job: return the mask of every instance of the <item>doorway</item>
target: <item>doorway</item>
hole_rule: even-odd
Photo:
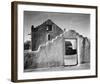
[[[65,38],[64,41],[64,66],[66,66],[77,65],[78,61],[77,47],[77,39],[74,38],[68,39]]]

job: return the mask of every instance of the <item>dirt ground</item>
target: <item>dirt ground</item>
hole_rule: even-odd
[[[90,69],[90,63],[85,63],[77,65],[68,66],[54,67],[43,68],[31,69],[27,69],[23,71],[25,72],[39,72],[43,71],[41,72],[48,71],[57,71],[70,70],[81,70]]]

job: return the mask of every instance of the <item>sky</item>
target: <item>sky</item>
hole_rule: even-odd
[[[48,19],[50,19],[57,25],[62,29],[66,28],[64,29],[69,30],[74,30],[85,37],[91,38],[90,37],[90,16],[89,14],[85,14],[71,13],[61,13],[47,12],[32,11],[24,11],[24,25],[23,23],[24,27],[24,42],[28,40],[31,40],[31,36],[27,34],[30,34],[31,32],[31,25],[35,25],[33,26],[35,27],[41,24]]]

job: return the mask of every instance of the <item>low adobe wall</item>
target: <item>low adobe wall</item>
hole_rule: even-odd
[[[45,44],[43,45],[45,46],[40,47],[39,51],[35,52],[34,51],[28,52],[24,52],[24,57],[25,55],[24,60],[24,66],[25,64],[24,68],[41,68],[54,67],[63,66],[64,64],[64,47],[65,49],[64,44],[64,38],[71,39],[69,38],[73,39],[71,38],[77,39],[77,50],[78,54],[77,52],[78,56],[78,65],[82,63],[85,63],[90,62],[90,44],[87,38],[85,38],[81,35],[80,35],[74,31],[72,30],[64,33],[62,33],[64,34],[60,36],[56,38],[56,39],[49,42]]]
[[[24,55],[27,57],[24,57],[24,66],[25,64],[24,68],[41,68],[54,67],[63,66],[64,62],[63,64],[64,60],[63,55],[64,54],[63,51],[63,38],[62,37],[58,37],[57,39],[52,42],[49,43],[45,46],[43,46],[41,47],[39,52],[35,52],[35,54],[33,51],[24,53]]]

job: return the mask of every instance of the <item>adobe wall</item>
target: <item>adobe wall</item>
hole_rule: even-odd
[[[52,42],[51,40],[50,42],[48,41],[50,43],[46,43],[44,46],[40,47],[39,51],[38,52],[30,51],[32,52],[23,53],[26,55],[24,55],[25,57],[24,58],[25,62],[24,60],[24,65],[25,65],[32,68],[41,68],[54,67],[63,66],[64,64],[64,57],[63,59],[64,55],[64,38],[70,39],[71,38],[77,39],[77,50],[78,54],[77,52],[78,56],[78,65],[85,62],[86,64],[86,62],[90,62],[90,44],[87,38],[85,38],[81,35],[80,35],[74,31],[67,31],[69,32],[65,32],[63,35],[63,36],[58,37],[57,39]],[[26,54],[29,54],[27,57]]]
[[[82,35],[80,35],[73,30],[71,30],[69,31],[63,34],[65,35],[63,37],[68,39],[73,38],[77,39],[77,48],[78,60],[78,64],[80,64],[86,62],[90,62],[90,46],[89,48],[90,45],[88,41],[87,42],[87,38],[86,40]]]
[[[60,36],[59,38],[52,43],[51,43],[46,46],[42,47],[40,51],[37,55],[38,56],[37,59],[37,66],[40,67],[56,67],[64,65],[63,64],[63,44],[62,40],[63,40]]]
[[[28,68],[43,68],[54,67],[63,66],[64,63],[62,62],[64,62],[63,55],[64,57],[63,53],[64,55],[63,51],[64,53],[63,46],[63,38],[62,37],[58,37],[57,39],[52,42],[54,43],[51,42],[45,46],[43,46],[41,47],[39,52],[35,53],[32,51],[28,54],[30,54],[30,56],[28,59],[26,55],[26,59],[23,60],[29,61],[28,62]],[[25,64],[25,61],[24,62]],[[27,66],[26,67],[27,69]]]

